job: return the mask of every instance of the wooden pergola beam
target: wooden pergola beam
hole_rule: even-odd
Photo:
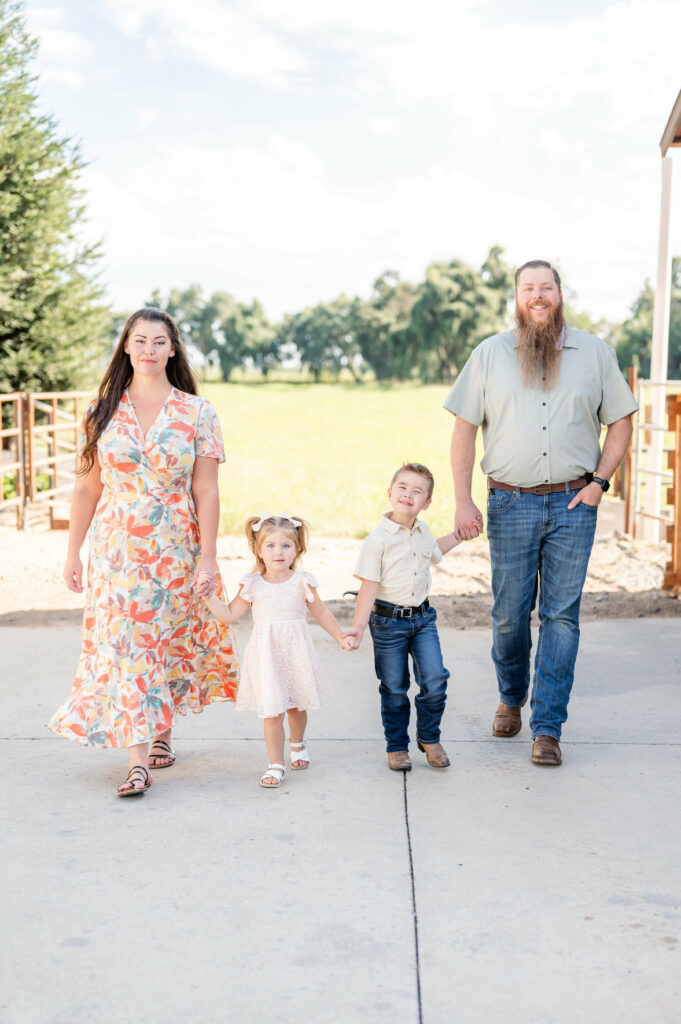
[[[663,158],[670,147],[681,147],[681,90],[678,95],[660,142],[661,154]]]

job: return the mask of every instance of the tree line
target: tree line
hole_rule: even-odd
[[[219,368],[223,380],[229,381],[234,371],[247,366],[265,376],[281,365],[298,366],[316,381],[349,371],[358,382],[370,375],[379,380],[452,381],[478,341],[501,327],[512,290],[512,270],[504,260],[502,248],[494,246],[479,271],[459,260],[433,263],[419,285],[402,279],[397,271],[386,271],[375,282],[369,299],[344,295],[286,316],[277,324],[270,323],[259,300],[244,304],[222,290],[205,298],[200,287],[172,288],[166,296],[157,291],[150,296],[149,304],[165,307],[177,321],[184,335],[207,362]]]
[[[278,323],[270,323],[259,300],[244,304],[222,290],[205,297],[198,285],[151,294],[148,304],[164,307],[176,318],[184,334],[206,362],[218,368],[224,381],[229,381],[235,371],[246,368],[260,372],[264,378],[280,366],[297,366],[316,381],[337,378],[346,370],[358,381],[368,379],[451,383],[474,348],[483,338],[509,327],[513,304],[513,271],[503,258],[504,249],[494,245],[479,270],[457,259],[430,264],[421,283],[404,281],[397,271],[386,271],[375,281],[369,298],[342,296],[286,316]],[[575,308],[573,295],[568,291],[565,303],[568,324],[607,339],[615,348],[622,372],[635,365],[642,376],[649,376],[654,294],[647,281],[626,320],[616,325],[605,320],[595,321]],[[672,271],[669,365],[669,377],[681,378],[681,259],[674,259]]]
[[[30,71],[38,44],[27,34],[20,0],[0,0],[0,393],[21,390],[64,390],[91,384],[100,375],[125,316],[107,306],[97,277],[102,258],[98,248],[79,243],[85,200],[78,182],[83,163],[77,144],[60,136],[56,119],[39,111],[36,77]],[[205,296],[199,285],[152,292],[147,303],[165,308],[177,319],[190,346],[227,381],[243,368],[268,376],[280,367],[297,367],[317,381],[349,373],[358,381],[367,379],[450,383],[481,339],[507,327],[512,313],[513,274],[500,245],[494,245],[479,269],[457,259],[432,263],[419,283],[404,280],[395,269],[378,276],[368,298],[341,296],[270,322],[259,299],[244,303],[222,290]],[[649,375],[654,291],[647,281],[624,323],[595,322],[574,307],[574,296],[567,294],[567,322],[606,338],[614,345],[623,371],[635,364],[643,376]],[[669,376],[681,378],[681,259],[673,260]]]

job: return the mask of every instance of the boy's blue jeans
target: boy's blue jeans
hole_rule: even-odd
[[[497,489],[489,491],[487,527],[490,549],[494,603],[492,611],[493,641],[492,656],[496,670],[500,697],[503,703],[513,707],[522,705],[529,688],[531,640],[530,619],[538,594],[540,627],[536,654],[530,725],[532,736],[545,735],[560,739],[562,724],[566,721],[579,640],[579,607],[596,526],[597,507],[579,503],[572,511],[566,508],[575,495],[575,491],[539,495]]]
[[[408,656],[411,655],[415,680],[421,690],[415,700],[418,739],[427,744],[437,743],[440,738],[440,722],[445,707],[447,682],[450,673],[444,668],[436,622],[436,611],[430,606],[425,612],[416,614],[409,618],[391,618],[372,612],[369,625],[373,641],[375,669],[380,682],[381,710],[387,751],[407,750],[409,745],[410,703],[408,693],[410,682]]]

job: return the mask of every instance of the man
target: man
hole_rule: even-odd
[[[480,465],[488,477],[488,532],[492,572],[493,661],[496,669],[500,698],[493,725],[494,736],[511,737],[521,731],[521,709],[528,697],[531,640],[530,617],[538,595],[540,623],[531,704],[532,761],[539,765],[561,765],[560,740],[571,691],[579,639],[579,606],[595,531],[598,504],[629,444],[636,403],[618,367],[613,349],[600,339],[565,325],[559,274],[547,261],[535,260],[522,265],[515,276],[516,328],[484,340],[473,352],[444,404],[456,417],[451,448],[456,504],[455,535],[470,540],[483,530],[482,516],[470,497],[478,426],[482,426],[485,453]],[[608,426],[601,452],[601,424]]]

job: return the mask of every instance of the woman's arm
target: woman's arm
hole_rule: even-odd
[[[89,471],[84,475],[76,477],[71,504],[67,556],[63,577],[68,588],[75,593],[83,593],[82,579],[83,569],[80,557],[80,551],[88,531],[103,488],[99,462],[95,456],[95,462]]]
[[[307,603],[310,613],[317,622],[346,650],[354,650],[356,645],[353,638],[344,637],[343,632],[339,624],[331,612],[320,599],[316,588],[313,588],[313,599]]]
[[[219,519],[218,462],[216,458],[196,455],[192,479],[192,494],[197,513],[200,544],[200,555],[193,581],[201,597],[206,597],[213,592],[218,569],[216,551]],[[207,578],[198,584],[199,573],[207,574]]]

